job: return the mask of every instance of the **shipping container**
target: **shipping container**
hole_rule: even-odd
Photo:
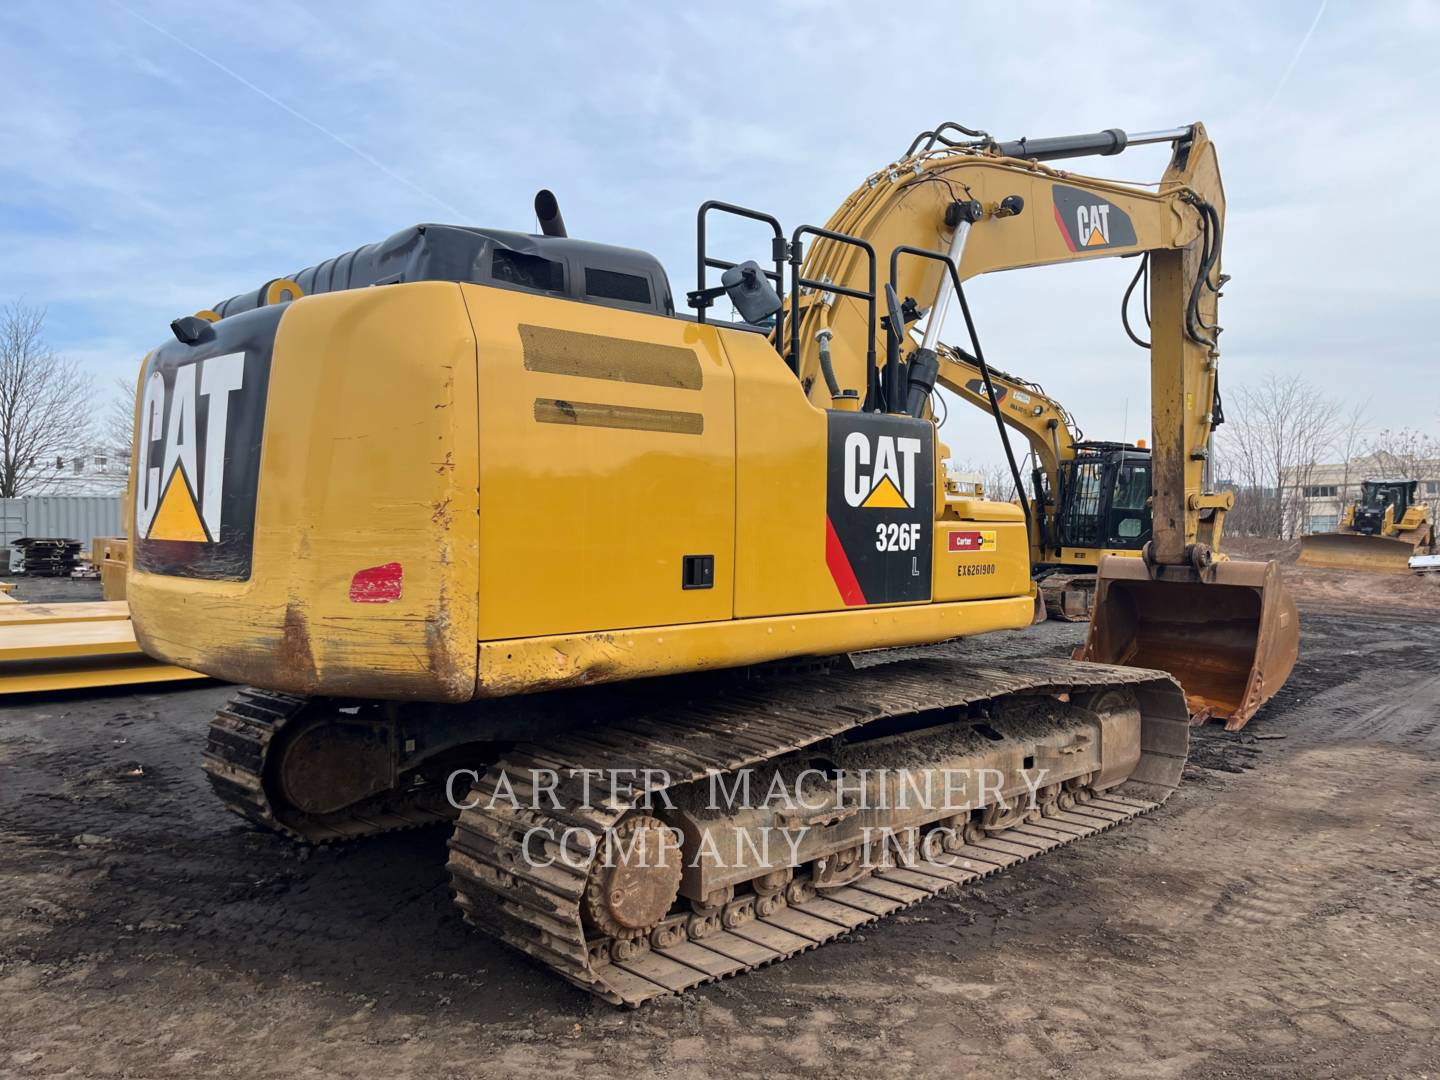
[[[93,540],[98,537],[121,536],[121,495],[39,495],[0,500],[0,567],[0,571],[8,571],[12,556],[10,545],[21,537],[49,538],[68,538],[80,541],[85,551],[89,551]]]

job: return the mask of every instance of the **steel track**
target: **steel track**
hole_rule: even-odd
[[[1109,828],[1157,807],[1178,784],[1188,743],[1188,715],[1180,687],[1164,673],[1056,659],[1037,659],[974,667],[951,660],[924,660],[811,678],[717,699],[701,706],[674,707],[536,745],[520,745],[490,770],[472,792],[475,807],[462,812],[451,840],[449,866],[453,888],[466,920],[536,959],[563,977],[613,1004],[629,1006],[783,960],[906,907]],[[755,896],[737,899],[724,909],[721,929],[672,916],[652,939],[641,939],[624,959],[615,959],[614,942],[587,929],[580,911],[590,866],[581,858],[643,798],[643,792],[608,789],[594,779],[587,800],[577,799],[573,782],[556,789],[566,809],[534,809],[526,805],[524,779],[536,770],[663,771],[671,786],[767,762],[887,717],[997,701],[1000,697],[1099,691],[1117,686],[1134,689],[1142,711],[1141,760],[1121,791],[1113,788],[1082,804],[990,835],[938,859],[885,868],[840,889],[792,890],[758,909]],[[520,842],[534,828],[576,831],[573,857],[541,867],[526,859]],[[522,806],[496,796],[503,779]]]

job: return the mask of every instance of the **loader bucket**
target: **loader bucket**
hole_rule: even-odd
[[[1085,645],[1075,654],[1077,659],[1167,671],[1181,682],[1194,722],[1223,718],[1227,730],[1237,730],[1286,682],[1298,656],[1298,613],[1275,562],[1219,561],[1202,574],[1180,567],[1148,567],[1140,558],[1104,557],[1099,566],[1095,604]]]
[[[1302,566],[1384,573],[1409,573],[1408,561],[1416,552],[1416,542],[1396,537],[1386,537],[1356,533],[1309,534],[1302,537],[1300,554],[1296,563]]]

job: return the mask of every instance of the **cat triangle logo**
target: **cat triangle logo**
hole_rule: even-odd
[[[912,509],[916,480],[916,458],[921,454],[922,444],[920,439],[886,434],[874,436],[874,443],[863,431],[853,431],[846,435],[844,446],[844,494],[846,502],[850,507],[876,509]]]
[[[1103,245],[1108,242],[1097,225],[1092,231],[1089,237],[1085,242],[1085,246],[1092,246]]]
[[[906,509],[911,507],[889,476],[883,476],[862,504],[866,508],[887,508]]]
[[[177,463],[172,472],[147,536],[151,540],[163,540],[205,543],[210,541],[197,509],[195,500],[181,465]]]

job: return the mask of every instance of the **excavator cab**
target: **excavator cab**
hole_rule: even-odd
[[[1056,547],[1122,550],[1141,550],[1152,534],[1151,512],[1148,505],[1151,489],[1149,451],[1122,443],[1084,442],[1075,445],[1076,456],[1060,464],[1060,506]]]

